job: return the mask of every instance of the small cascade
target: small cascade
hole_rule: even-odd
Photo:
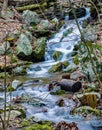
[[[80,42],[80,34],[76,24],[75,20],[69,20],[69,18],[67,15],[65,18],[65,23],[54,36],[50,39],[48,39],[47,44],[45,55],[45,60],[46,61],[35,64],[31,65],[31,66],[28,70],[27,68],[27,72],[30,76],[37,77],[47,77],[51,75],[48,73],[48,69],[53,65],[60,61],[62,62],[63,61],[68,61],[70,58],[73,51],[74,46],[78,43],[79,40]],[[87,19],[90,15],[89,8],[86,8],[86,16],[82,18],[79,18],[78,20],[80,27],[81,28],[82,28],[81,25],[83,21],[83,20]],[[62,55],[60,60],[59,61],[55,61],[53,58],[53,53],[57,51],[60,52],[61,52]]]

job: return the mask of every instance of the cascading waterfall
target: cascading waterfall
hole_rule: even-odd
[[[80,42],[80,33],[77,27],[75,20],[68,20],[68,16],[66,16],[65,19],[65,23],[59,30],[55,35],[55,36],[47,41],[47,45],[45,55],[45,61],[43,62],[31,65],[31,68],[27,70],[28,75],[29,74],[33,74],[33,78],[35,74],[36,77],[44,77],[49,75],[48,72],[48,68],[49,68],[53,65],[60,61],[62,62],[63,61],[68,61],[70,59],[71,55],[71,54],[73,51],[74,46],[78,43],[79,40]],[[89,8],[86,8],[86,16],[82,18],[79,18],[78,20],[80,27],[81,28],[82,28],[81,25],[83,21],[83,20],[87,19],[90,15]],[[55,51],[61,52],[62,54],[62,56],[60,60],[59,61],[55,61],[52,56]],[[38,70],[36,69],[39,65],[39,69]]]

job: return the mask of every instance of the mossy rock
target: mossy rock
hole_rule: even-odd
[[[79,64],[78,55],[79,54],[75,55],[73,60],[76,65],[78,65]]]
[[[62,57],[62,53],[58,51],[55,51],[52,56],[54,57],[52,58],[56,61],[60,60]]]
[[[85,96],[84,94],[80,100],[82,104],[83,105],[87,105],[93,108],[96,108],[97,104],[97,99],[95,94],[86,94]]]
[[[63,66],[61,62],[60,62],[56,64],[51,67],[48,71],[49,73],[53,72],[51,73],[56,72],[62,71]]]
[[[64,68],[65,68],[69,65],[68,61],[65,61],[62,63]]]
[[[32,55],[32,60],[35,61],[40,61],[44,60],[45,51],[46,45],[46,38],[44,37],[39,38],[35,43],[34,41],[34,47],[35,47],[32,52],[31,57]]]
[[[45,124],[40,125],[42,124],[36,124],[34,125],[33,125],[29,127],[24,128],[23,130],[53,130],[53,128],[52,127]]]
[[[75,108],[72,112],[72,113],[77,114],[82,114],[83,113],[96,115],[102,117],[102,115],[101,111],[95,108],[93,108],[89,106],[81,106],[83,107]]]

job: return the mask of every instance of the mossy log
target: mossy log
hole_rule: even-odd
[[[17,12],[18,11],[29,10],[38,9],[39,7],[43,8],[41,7],[47,7],[47,3],[46,2],[40,5],[41,4],[33,4],[25,6],[20,7],[16,7]]]
[[[29,3],[32,4],[40,3],[42,1],[40,0],[35,1],[37,0],[9,0],[8,3],[11,7],[11,4],[13,6],[17,6],[15,7],[20,6],[25,6],[29,4]],[[0,0],[0,1],[4,1],[2,0]]]

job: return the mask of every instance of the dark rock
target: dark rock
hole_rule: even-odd
[[[85,8],[76,8],[75,11],[76,17],[79,18],[84,17],[86,15],[86,11]],[[72,9],[69,13],[69,19],[75,19]]]

